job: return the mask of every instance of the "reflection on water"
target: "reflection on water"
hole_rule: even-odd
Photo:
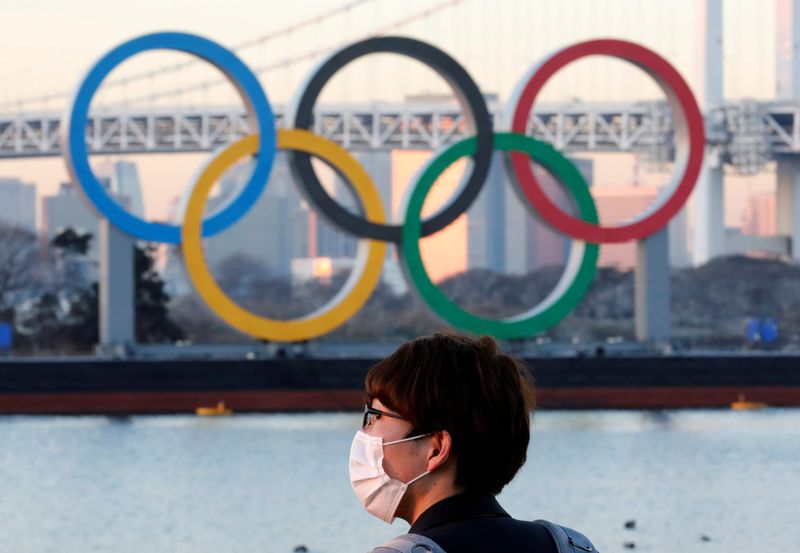
[[[289,553],[301,543],[314,552],[362,552],[407,529],[401,520],[390,527],[366,514],[348,487],[347,460],[350,442],[361,417],[357,414],[308,414],[300,415],[257,415],[215,419],[191,417],[0,417],[1,552],[28,553],[88,551],[141,552]],[[800,489],[800,410],[767,410],[760,412],[697,411],[545,412],[537,414],[528,463],[499,500],[517,518],[547,518],[585,531],[603,552],[624,551],[623,543],[634,542],[637,551],[724,552],[780,550],[800,539],[797,521]],[[636,520],[634,529],[624,528],[627,520]]]

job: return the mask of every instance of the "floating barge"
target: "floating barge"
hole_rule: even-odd
[[[358,410],[363,401],[362,390],[364,375],[376,359],[318,358],[237,360],[116,360],[93,358],[47,360],[37,359],[0,359],[0,414],[98,414],[195,413],[196,407],[223,403],[236,413]],[[800,356],[778,355],[728,355],[718,356],[546,357],[525,360],[537,380],[539,406],[548,409],[630,409],[729,408],[740,396],[772,407],[800,406]]]

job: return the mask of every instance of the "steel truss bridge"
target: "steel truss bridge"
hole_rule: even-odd
[[[530,117],[528,133],[564,151],[631,152],[642,154],[645,161],[660,164],[673,160],[673,124],[671,111],[665,102],[635,102],[622,104],[598,104],[584,103],[543,105]],[[91,152],[97,154],[127,154],[212,151],[248,134],[249,126],[244,112],[238,108],[198,108],[94,111],[87,126],[86,138]],[[352,150],[363,151],[375,149],[436,149],[465,137],[465,121],[460,107],[453,102],[398,104],[349,104],[324,106],[315,113],[315,132]],[[787,101],[764,102],[742,101],[727,103],[709,111],[706,116],[708,140],[718,160],[745,174],[757,173],[769,160],[784,155],[800,154],[800,103]],[[60,155],[60,113],[0,115],[0,159],[52,156]],[[503,128],[502,107],[490,106],[498,129]],[[285,126],[282,108],[276,112],[277,126]]]

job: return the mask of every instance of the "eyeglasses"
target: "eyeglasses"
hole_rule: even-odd
[[[371,424],[373,420],[376,420],[385,415],[385,416],[402,420],[406,420],[402,416],[392,413],[385,411],[380,410],[372,407],[368,404],[364,404],[364,415],[362,425],[362,429],[366,428],[367,426]]]

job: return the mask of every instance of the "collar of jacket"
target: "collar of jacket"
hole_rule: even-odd
[[[493,495],[474,495],[467,493],[462,493],[444,499],[433,505],[423,512],[409,529],[409,533],[418,533],[442,525],[462,520],[479,517],[489,516],[506,517],[511,517],[500,505]]]

